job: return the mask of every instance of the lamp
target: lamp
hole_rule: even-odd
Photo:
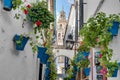
[[[69,34],[67,39],[66,42],[66,48],[68,49],[72,49],[74,44],[73,37],[73,35],[71,34]]]

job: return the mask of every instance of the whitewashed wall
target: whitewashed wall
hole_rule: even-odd
[[[105,0],[102,6],[98,12],[105,12],[107,14],[120,13],[120,1],[118,0]],[[89,17],[93,16],[94,13],[98,5],[101,0],[85,0],[83,1],[87,3],[86,5],[85,3],[84,10],[84,22],[86,22],[87,21]],[[112,60],[118,60],[120,63],[120,30],[119,28],[119,32],[118,36],[114,37],[112,41],[110,43],[109,47],[113,49],[113,54],[114,52]],[[119,69],[118,76],[117,78],[108,78],[108,80],[120,80],[120,71]],[[89,79],[91,80],[91,78]]]
[[[37,73],[36,58],[36,54],[34,57],[31,49],[31,48],[29,44],[29,40],[28,42],[26,46],[25,45],[25,50],[23,51],[16,51],[15,48],[13,41],[13,38],[15,34],[29,33],[27,32],[32,31],[32,25],[28,23],[25,23],[25,27],[23,29],[22,26],[22,19],[17,20],[15,19],[14,18],[14,14],[18,11],[13,11],[13,10],[9,12],[5,11],[4,12],[2,5],[3,7],[1,0],[0,1],[0,80],[37,80],[37,76],[38,77],[36,73]]]

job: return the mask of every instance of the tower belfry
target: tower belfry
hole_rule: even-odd
[[[64,6],[62,6],[62,11],[61,9],[60,13],[57,24],[57,45],[63,45],[63,40],[65,33],[66,26],[67,24],[66,15],[64,10]]]

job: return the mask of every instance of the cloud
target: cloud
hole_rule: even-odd
[[[68,0],[69,5],[70,4],[73,4],[74,2],[74,0]]]

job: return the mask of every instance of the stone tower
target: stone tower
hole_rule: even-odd
[[[57,22],[57,45],[59,46],[63,46],[63,40],[65,33],[67,23],[66,16],[64,9],[63,7],[61,11],[60,10],[60,15]]]

